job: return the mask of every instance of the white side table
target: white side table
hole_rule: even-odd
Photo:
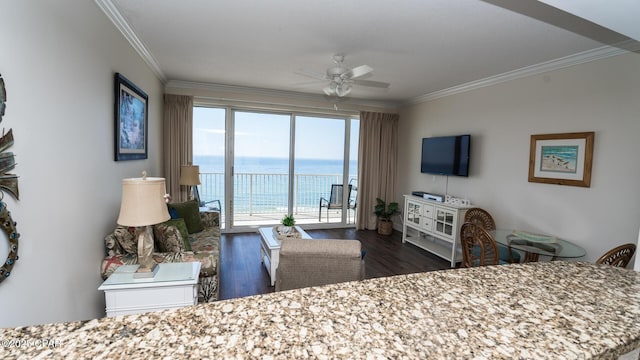
[[[176,308],[197,304],[198,298],[198,289],[197,285],[201,264],[197,262],[187,262],[183,263],[161,263],[155,277],[134,279],[133,274],[137,269],[139,265],[122,265],[97,289],[105,292],[106,311],[107,317]]]

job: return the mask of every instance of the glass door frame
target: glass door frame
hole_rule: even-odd
[[[291,149],[293,142],[292,127],[294,114],[290,112],[255,109],[250,109],[239,107],[229,107],[227,113],[226,126],[225,163],[225,205],[228,210],[227,216],[225,219],[225,226],[228,232],[244,232],[257,229],[255,225],[240,226],[234,225],[234,199],[235,191],[234,187],[235,167],[235,123],[236,119],[235,114],[239,112],[261,114],[287,116],[289,117],[289,165],[288,167],[289,175],[292,173],[293,162],[291,153]],[[289,214],[293,206],[292,194],[293,184],[292,176],[289,176],[287,187],[288,195],[289,193],[287,204]],[[270,225],[258,225],[257,227],[266,226]]]
[[[295,156],[295,127],[296,117],[311,117],[340,120],[344,121],[345,133],[343,147],[344,154],[343,161],[342,181],[345,186],[349,185],[351,126],[352,120],[359,120],[358,116],[343,114],[338,115],[298,111],[278,111],[274,110],[223,105],[219,105],[197,102],[193,107],[211,107],[225,109],[225,124],[224,195],[224,208],[226,212],[223,231],[232,233],[239,232],[255,231],[256,226],[237,226],[233,224],[234,204],[234,188],[235,122],[235,113],[240,112],[250,112],[264,114],[284,115],[289,116],[290,126],[289,143],[289,154],[288,213],[292,213],[295,206],[294,202],[295,178],[294,174]],[[355,221],[348,225],[347,220],[349,208],[349,191],[343,191],[343,208],[340,222],[329,223],[305,224],[303,228],[310,229],[335,228],[351,228],[355,226]]]

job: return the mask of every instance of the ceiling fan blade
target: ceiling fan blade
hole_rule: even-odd
[[[300,69],[294,72],[296,73],[296,74],[305,76],[320,80],[331,80],[327,78],[326,74],[317,72],[312,70],[304,69]]]
[[[326,95],[328,96],[335,95],[335,87],[327,86],[323,89],[323,90]]]
[[[371,87],[384,88],[389,88],[390,84],[388,83],[375,81],[365,80],[357,80],[357,79],[352,82],[356,85]]]
[[[363,65],[356,67],[346,72],[341,76],[344,80],[348,78],[353,79],[361,77],[366,75],[372,72],[373,70],[374,69],[367,65]]]

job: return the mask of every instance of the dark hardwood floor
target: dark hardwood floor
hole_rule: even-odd
[[[449,268],[449,262],[408,243],[402,244],[401,239],[401,233],[396,231],[390,236],[379,236],[376,231],[348,229],[330,229],[328,230],[307,230],[308,234],[315,239],[327,238],[340,239],[356,239],[361,241],[363,250],[366,250],[365,261],[365,277],[370,278],[438,270]],[[220,300],[273,292],[274,288],[270,286],[269,276],[260,259],[260,234],[256,233],[223,234],[221,238],[220,295]]]

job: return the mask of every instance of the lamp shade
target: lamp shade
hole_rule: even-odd
[[[180,179],[179,181],[180,185],[186,185],[188,186],[193,185],[200,185],[199,166],[197,165],[182,165],[181,168]]]
[[[123,226],[132,226],[137,227],[157,224],[169,220],[170,218],[164,196],[166,193],[165,178],[142,177],[144,178],[131,178],[122,180],[122,196],[120,212],[117,223]]]

